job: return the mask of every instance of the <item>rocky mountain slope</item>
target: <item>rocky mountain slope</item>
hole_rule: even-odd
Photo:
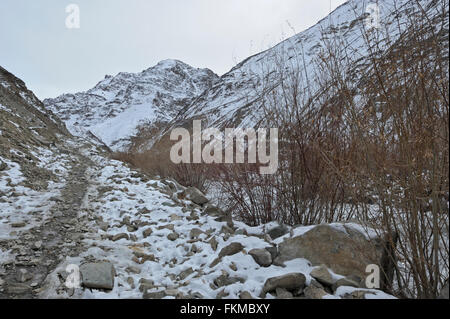
[[[430,18],[441,15],[441,2],[432,0],[415,1],[403,0],[378,1],[380,29],[371,28],[368,22],[368,7],[373,1],[350,0],[339,7],[328,16],[312,27],[289,38],[272,48],[248,58],[237,65],[210,88],[203,93],[180,113],[166,131],[179,126],[189,126],[193,119],[200,118],[204,120],[206,126],[221,128],[230,127],[255,127],[264,122],[265,110],[275,104],[273,100],[283,98],[283,91],[289,87],[289,79],[304,84],[297,94],[299,99],[303,96],[313,96],[318,92],[321,76],[316,63],[321,56],[327,56],[331,49],[334,55],[352,61],[345,75],[353,80],[355,84],[364,80],[364,70],[369,63],[370,55],[368,49],[370,47],[380,55],[389,50],[407,29],[406,21],[424,10]],[[363,33],[367,31],[368,38],[373,39],[368,42]],[[377,52],[379,47],[383,52]]]
[[[316,60],[328,50],[326,44],[330,45],[337,55],[350,56],[352,61],[347,74],[357,83],[364,80],[363,71],[368,63],[369,53],[363,34],[368,28],[368,8],[372,1],[350,0],[339,7],[328,16],[312,27],[289,38],[274,47],[246,59],[220,78],[208,69],[195,69],[179,61],[168,60],[138,74],[121,73],[114,77],[108,76],[92,89],[82,93],[63,95],[55,99],[44,99],[44,104],[62,119],[74,135],[82,136],[91,133],[114,150],[125,150],[131,143],[131,137],[141,134],[141,147],[150,148],[159,135],[150,129],[155,126],[167,133],[174,127],[189,127],[195,118],[202,118],[206,125],[219,128],[232,127],[252,127],[260,125],[264,121],[265,109],[272,104],[274,96],[282,96],[282,79],[295,74],[299,81],[305,83],[304,93],[314,95],[319,88],[320,74],[316,73]],[[372,44],[378,44],[387,51],[406,30],[405,20],[424,9],[431,18],[439,13],[439,1],[429,0],[419,1],[420,7],[415,1],[403,0],[388,0],[379,3],[379,20],[382,27],[370,33],[376,40]],[[140,132],[139,127],[145,127],[144,132]]]
[[[111,160],[105,150],[83,139],[71,136],[53,114],[42,109],[42,104],[25,86],[23,82],[0,68],[0,151],[0,298],[394,298],[379,290],[365,288],[366,264],[376,264],[384,268],[385,253],[384,242],[374,231],[353,223],[291,228],[274,224],[251,227],[236,221],[209,202],[205,196],[194,188],[186,188],[171,180],[154,180],[120,162]],[[363,253],[355,253],[355,246]]]
[[[199,95],[218,80],[218,76],[208,69],[196,69],[180,61],[174,60],[164,60],[155,66],[136,74],[123,72],[113,77],[108,75],[93,88],[85,92],[73,94],[65,94],[54,99],[47,99],[43,101],[46,107],[59,116],[66,124],[71,133],[80,136],[86,136],[92,134],[114,150],[120,149],[130,142],[129,138],[137,133],[137,127],[170,122],[177,115],[179,111],[191,103],[191,99]]]

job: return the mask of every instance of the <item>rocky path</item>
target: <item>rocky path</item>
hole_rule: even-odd
[[[196,188],[184,187],[169,179],[152,179],[120,162],[112,160],[96,147],[77,140],[58,146],[44,162],[49,171],[57,174],[57,181],[50,183],[48,189],[36,191],[26,187],[31,181],[17,179],[2,183],[5,194],[0,202],[0,298],[147,298],[151,299],[172,298],[338,298],[391,297],[378,290],[363,289],[360,279],[353,276],[354,270],[340,269],[341,276],[322,266],[313,266],[306,256],[318,265],[331,262],[328,258],[337,240],[352,251],[352,237],[369,250],[369,241],[356,224],[345,227],[340,224],[319,227],[311,226],[289,229],[275,223],[252,227],[236,221],[216,207]],[[70,272],[68,266],[79,268],[80,284],[69,288],[66,283]],[[355,259],[342,256],[341,265],[348,266],[346,260]],[[298,251],[295,247],[309,247],[310,251]],[[10,177],[14,163],[7,162]]]
[[[91,160],[74,149],[67,148],[62,151],[67,153],[73,159],[66,180],[68,181],[60,192],[60,196],[52,199],[55,203],[49,213],[50,218],[44,219],[41,224],[26,230],[20,231],[21,225],[17,224],[18,239],[0,241],[0,248],[16,256],[14,261],[3,265],[0,269],[0,274],[3,282],[0,288],[0,298],[36,298],[41,291],[42,284],[49,273],[53,271],[60,262],[67,256],[77,256],[83,248],[81,242],[87,230],[85,226],[86,218],[79,218],[79,211],[89,185],[89,181],[86,177],[86,170],[94,164]]]

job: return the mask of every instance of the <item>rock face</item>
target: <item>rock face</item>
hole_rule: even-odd
[[[114,286],[114,282],[115,272],[114,268],[112,264],[108,262],[103,262],[101,263],[87,263],[80,266],[80,270],[83,286],[88,288],[99,289],[103,289],[112,290]]]
[[[298,258],[304,258],[310,261],[314,265],[325,265],[336,273],[345,276],[352,275],[356,275],[362,278],[366,277],[366,267],[371,264],[375,264],[381,266],[383,263],[384,249],[380,239],[370,240],[366,239],[365,235],[357,231],[353,228],[342,225],[343,229],[338,228],[328,225],[320,225],[300,236],[287,239],[279,245],[279,255],[276,262],[282,262]]]
[[[288,290],[293,290],[300,289],[304,287],[306,282],[306,277],[301,273],[292,273],[284,275],[267,279],[264,285],[262,293],[265,295],[268,292],[276,290],[278,288],[282,288]]]

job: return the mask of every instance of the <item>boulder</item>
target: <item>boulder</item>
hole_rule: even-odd
[[[272,263],[272,256],[269,251],[268,251],[265,249],[253,249],[249,251],[249,255],[251,255],[257,264],[263,267],[269,267]]]
[[[322,288],[311,285],[311,286],[306,287],[304,291],[304,294],[307,299],[321,299],[326,295],[328,295],[328,293]]]
[[[87,288],[112,290],[114,286],[114,282],[115,272],[114,268],[112,264],[108,262],[99,262],[97,263],[87,263],[80,266],[80,272],[83,286]]]
[[[335,281],[325,265],[322,265],[316,268],[315,268],[311,271],[310,275],[320,283],[326,286],[331,286],[337,281]]]
[[[330,269],[335,273],[346,276],[355,275],[365,279],[366,276],[366,267],[371,264],[379,265],[382,270],[383,268],[385,253],[384,246],[381,239],[376,239],[368,240],[365,235],[354,229],[354,227],[348,227],[344,224],[340,228],[330,225],[323,224],[315,227],[302,235],[284,240],[279,246],[279,254],[276,259],[277,263],[282,263],[286,261],[298,258],[304,258],[310,261],[314,265],[324,265]]]
[[[276,295],[278,299],[291,299],[293,298],[293,294],[287,290],[283,288],[276,288]]]
[[[306,279],[305,275],[301,273],[290,273],[280,276],[274,277],[267,279],[262,290],[262,294],[265,295],[267,292],[274,291],[278,288],[283,288],[289,291],[292,290],[302,289],[305,285]]]
[[[251,294],[247,291],[242,291],[239,296],[240,299],[245,299],[243,300],[248,299],[246,300],[254,299]]]
[[[222,249],[219,254],[219,258],[221,258],[225,256],[230,256],[238,253],[242,251],[244,248],[242,244],[235,242],[227,246]]]
[[[203,193],[196,188],[194,187],[188,187],[185,191],[185,193],[186,197],[192,201],[194,203],[198,205],[203,205],[209,202],[209,201]]]
[[[285,225],[279,225],[269,230],[267,233],[270,237],[272,240],[280,237],[285,235],[285,234],[289,233],[289,227]]]
[[[271,254],[272,260],[272,261],[275,260],[278,255],[278,250],[277,246],[273,246],[269,247],[264,248]]]

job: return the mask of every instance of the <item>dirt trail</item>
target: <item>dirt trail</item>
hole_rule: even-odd
[[[86,170],[94,164],[90,159],[80,154],[77,150],[65,149],[71,156],[73,160],[67,181],[56,203],[50,210],[50,217],[46,219],[38,226],[19,234],[18,239],[0,242],[0,248],[7,251],[11,250],[16,257],[14,262],[7,265],[0,269],[0,278],[4,281],[3,289],[0,293],[0,299],[11,298],[37,298],[45,279],[66,256],[77,256],[83,249],[81,242],[87,230],[86,223],[86,218],[80,218],[78,214],[90,182],[86,177]]]

